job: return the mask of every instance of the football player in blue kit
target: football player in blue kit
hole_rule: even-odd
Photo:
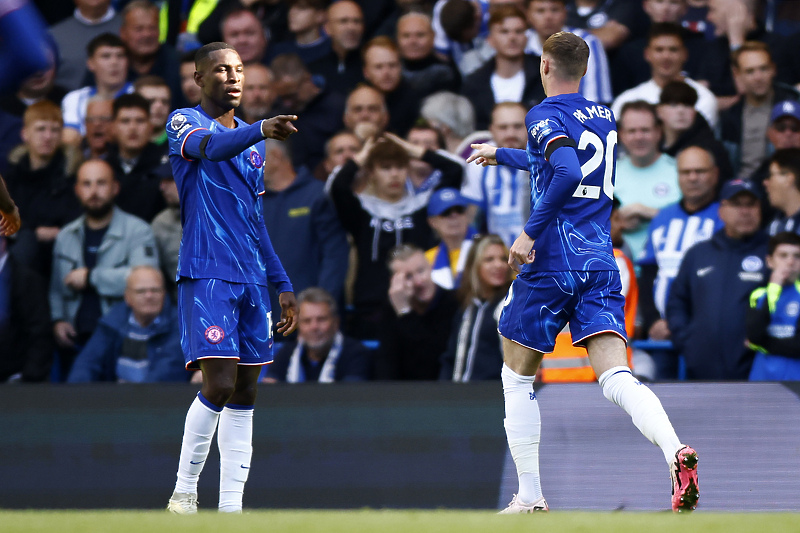
[[[590,50],[584,41],[573,33],[559,32],[546,39],[540,65],[541,76],[547,98],[526,114],[527,150],[499,148],[484,144],[472,145],[476,152],[466,161],[484,165],[500,164],[531,171],[531,213],[523,231],[510,248],[509,265],[520,274],[510,287],[499,322],[504,352],[502,375],[506,412],[505,425],[508,442],[518,472],[519,490],[503,513],[523,513],[548,510],[539,479],[540,412],[532,384],[544,353],[552,352],[558,334],[568,322],[574,344],[585,347],[605,396],[628,412],[637,428],[652,442],[660,447],[669,466],[673,486],[672,507],[674,511],[693,511],[698,500],[697,453],[680,442],[657,396],[633,376],[627,364],[624,307],[619,273],[613,254],[610,232],[617,136],[615,119],[608,108],[585,99],[577,92],[586,68]]]
[[[195,81],[203,93],[198,107],[174,110],[166,123],[171,165],[180,196],[182,235],[177,273],[181,339],[187,369],[201,369],[204,384],[187,413],[175,489],[167,508],[176,515],[197,513],[197,482],[207,457],[213,435],[216,431],[221,462],[219,508],[220,512],[241,512],[243,490],[251,464],[253,409],[261,367],[272,361],[272,318],[267,284],[272,283],[279,294],[281,316],[276,329],[285,335],[295,330],[296,303],[291,283],[273,249],[265,226],[261,198],[265,189],[263,175],[265,137],[283,141],[296,130],[291,122],[297,116],[279,116],[249,125],[234,116],[234,109],[240,104],[245,70],[237,52],[226,43],[216,42],[201,47],[195,55]]]

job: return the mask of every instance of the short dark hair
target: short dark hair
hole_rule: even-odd
[[[280,79],[286,77],[293,79],[298,79],[309,73],[308,69],[300,56],[294,53],[284,53],[276,56],[271,62],[269,67],[275,79]]]
[[[371,170],[380,165],[395,165],[401,167],[408,167],[410,159],[408,154],[403,147],[392,141],[382,141],[375,144],[370,151],[363,166],[367,169]]]
[[[768,242],[768,255],[773,255],[779,245],[786,244],[800,247],[800,235],[793,232],[780,232],[770,238]]]
[[[114,119],[116,119],[121,109],[136,108],[142,109],[149,117],[150,113],[150,102],[140,94],[136,93],[130,93],[119,96],[114,100],[112,106],[113,111],[112,115]]]
[[[87,57],[92,57],[99,48],[103,46],[118,48],[122,48],[127,53],[127,48],[125,44],[117,34],[107,32],[99,35],[90,40],[87,46]]]
[[[438,129],[434,127],[425,119],[420,117],[414,123],[410,129],[409,132],[413,130],[418,130],[431,131],[435,133],[436,137],[437,147],[440,149],[444,149],[446,146],[446,141],[442,132]]]
[[[475,11],[477,8],[474,3],[469,0],[447,0],[440,12],[440,20],[443,29],[447,37],[452,40],[462,42],[464,32],[473,27],[475,23]]]
[[[582,38],[572,33],[561,31],[550,36],[544,43],[542,55],[547,54],[554,62],[556,70],[560,78],[573,80],[581,78],[586,71],[590,52],[587,44]]]
[[[331,314],[334,316],[338,316],[338,307],[336,302],[332,295],[327,291],[319,287],[309,287],[298,294],[297,298],[298,310],[303,303],[324,304],[328,304]]]
[[[487,26],[490,28],[494,25],[503,23],[504,20],[508,18],[520,18],[527,27],[527,19],[524,11],[521,10],[518,6],[511,4],[498,4],[490,8]]]
[[[661,22],[652,24],[648,36],[647,44],[649,45],[656,38],[664,36],[673,36],[679,39],[685,48],[685,34],[683,28],[678,24],[670,22]]]
[[[161,76],[155,75],[145,75],[136,79],[134,83],[134,90],[138,92],[141,88],[146,87],[165,87],[170,88],[169,84]]]
[[[328,7],[328,1],[324,0],[287,0],[287,4],[289,8],[296,6],[301,8],[305,8],[312,9],[318,11],[325,11]]]
[[[789,172],[793,174],[795,181],[795,187],[800,191],[800,148],[788,148],[775,151],[770,159],[770,163],[776,164],[779,168],[785,172]]]
[[[525,0],[524,5],[526,9],[533,3],[538,1],[541,2],[550,2],[559,3],[565,6],[566,6],[567,2],[567,0]]]
[[[400,261],[406,260],[416,254],[420,253],[424,255],[424,250],[416,245],[408,243],[403,243],[391,249],[387,257],[387,266],[391,272],[392,265],[395,261],[402,260]]]
[[[696,105],[698,98],[697,91],[692,87],[683,81],[669,81],[662,89],[660,97],[659,104],[680,104],[692,107]]]
[[[235,51],[234,47],[224,42],[218,42],[220,41],[207,44],[198,49],[195,53],[194,60],[196,69],[199,69],[199,65],[205,60],[214,52],[227,49]]]
[[[659,127],[661,126],[661,121],[657,114],[655,106],[644,100],[635,100],[624,104],[621,109],[619,114],[616,118],[619,127],[623,127],[623,116],[629,111],[640,111],[649,113],[653,116],[655,125]]]

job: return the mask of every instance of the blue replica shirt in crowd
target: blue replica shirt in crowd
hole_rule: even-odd
[[[608,108],[588,100],[576,92],[547,98],[528,112],[526,119],[528,142],[526,151],[500,148],[497,152],[497,163],[530,170],[531,176],[531,213],[524,229],[525,233],[535,241],[534,247],[535,255],[533,263],[523,266],[521,271],[594,271],[617,270],[610,234],[610,216],[612,205],[617,137],[615,119]]]
[[[659,267],[653,288],[655,305],[662,317],[666,317],[666,304],[670,286],[677,275],[682,258],[688,249],[698,242],[709,240],[724,225],[718,214],[719,202],[713,202],[697,212],[688,214],[679,202],[663,208],[650,223],[647,243],[638,261],[639,265],[655,264]]]
[[[264,145],[260,121],[250,126],[236,117],[236,128],[226,128],[198,107],[174,110],[167,122],[170,156],[174,177],[179,191],[183,232],[179,254],[178,275],[194,279],[219,279],[232,282],[264,285],[271,281],[279,293],[292,290],[287,276],[274,251],[266,230],[260,196],[264,193],[263,169]]]

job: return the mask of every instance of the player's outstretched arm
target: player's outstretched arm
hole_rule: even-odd
[[[4,180],[0,176],[0,235],[6,236],[10,236],[16,233],[19,229],[21,225],[21,221],[18,209],[7,190]]]
[[[285,336],[289,335],[296,329],[297,325],[296,316],[297,318],[297,302],[293,292],[283,292],[279,294],[279,303],[281,307],[281,319],[277,326],[277,331]]]
[[[265,119],[261,121],[261,129],[263,137],[284,141],[293,133],[297,132],[296,128],[291,122],[299,119],[296,115],[279,115],[269,119]]]

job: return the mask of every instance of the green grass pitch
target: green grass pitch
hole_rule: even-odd
[[[264,533],[356,533],[365,532],[388,533],[514,533],[518,532],[583,533],[611,532],[618,533],[684,533],[689,532],[720,533],[800,531],[800,514],[784,513],[697,513],[677,516],[667,512],[589,512],[555,511],[545,514],[510,516],[498,516],[492,511],[465,511],[443,510],[434,511],[362,510],[341,511],[283,510],[245,510],[244,515],[221,515],[213,511],[201,511],[197,516],[174,516],[162,511],[103,511],[85,510],[63,511],[0,511],[0,530],[4,533],[79,533],[98,532],[121,533],[219,533],[226,530],[235,533],[255,532]]]

